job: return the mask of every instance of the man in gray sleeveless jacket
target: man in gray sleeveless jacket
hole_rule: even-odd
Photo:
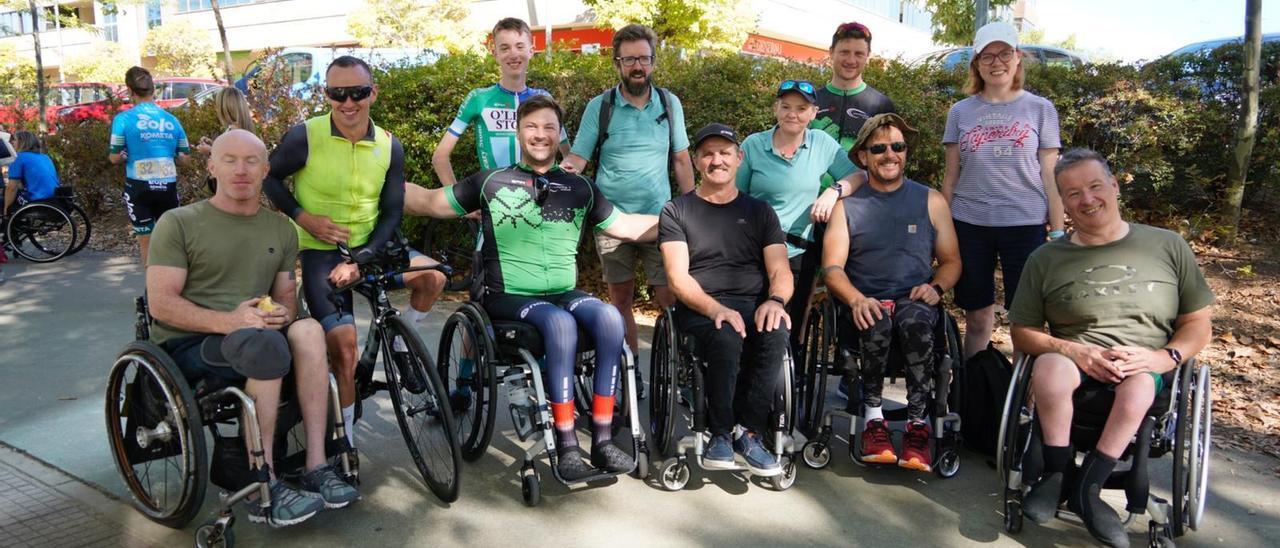
[[[932,461],[929,448],[930,427],[925,420],[933,345],[933,335],[941,293],[955,285],[962,265],[948,205],[941,193],[905,177],[908,147],[918,133],[896,114],[888,113],[872,117],[863,125],[849,153],[851,161],[868,173],[868,182],[838,203],[833,211],[825,234],[822,263],[825,281],[833,296],[849,308],[861,345],[864,398],[864,429],[854,453],[864,462],[891,463],[914,470],[930,471]],[[900,453],[896,453],[881,410],[883,378],[891,347],[896,340],[905,362],[909,420]]]

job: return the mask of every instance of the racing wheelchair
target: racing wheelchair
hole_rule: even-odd
[[[108,373],[105,414],[107,433],[113,460],[132,497],[133,506],[151,520],[171,528],[182,528],[199,514],[209,481],[226,490],[220,497],[217,517],[196,529],[196,546],[233,546],[234,505],[257,492],[262,508],[271,506],[269,480],[254,402],[236,383],[210,374],[196,379],[186,378],[167,352],[148,340],[152,320],[144,296],[136,300],[136,339],[125,347]],[[301,414],[290,375],[284,379],[277,424],[273,468],[281,479],[297,478],[305,469],[305,456],[302,451]],[[335,382],[331,379],[329,389],[331,420],[326,436],[326,453],[338,461],[336,468],[346,481],[356,482],[356,463],[345,437]],[[213,435],[215,459],[222,466],[211,468],[205,428]],[[223,429],[239,432],[223,435]]]
[[[651,388],[649,397],[650,427],[659,456],[676,455],[661,462],[656,468],[659,484],[669,491],[679,491],[687,485],[691,475],[686,453],[692,451],[696,464],[705,469],[703,456],[711,436],[707,421],[707,407],[704,379],[707,362],[699,355],[695,338],[675,325],[675,308],[667,307],[655,323],[650,359],[650,376]],[[772,408],[768,413],[769,432],[763,434],[766,447],[774,454],[782,468],[782,473],[768,479],[775,491],[788,490],[795,483],[797,468],[794,460],[796,448],[804,445],[804,438],[795,429],[794,383],[792,358],[789,347],[784,353]],[[689,435],[677,439],[680,406],[688,410]],[[750,473],[749,468],[739,461],[732,470]]]
[[[816,469],[824,468],[830,463],[833,420],[836,416],[849,420],[848,438],[850,458],[859,465],[876,466],[857,458],[857,443],[863,427],[862,377],[862,361],[858,333],[849,308],[829,294],[823,293],[805,336],[807,366],[799,399],[809,432],[813,433],[814,439],[805,444],[802,455],[806,465]],[[933,446],[931,467],[941,478],[951,478],[958,473],[960,466],[961,418],[956,411],[962,391],[953,389],[962,385],[963,353],[957,323],[939,302],[938,319],[934,328],[934,365],[929,387],[930,401],[927,418],[931,424]],[[824,413],[828,377],[834,375],[847,375],[849,394],[845,407]],[[885,371],[886,380],[893,383],[904,376],[904,361],[895,337]],[[906,407],[883,410],[886,422],[907,421]]]
[[[1178,368],[1164,375],[1164,388],[1158,394],[1134,437],[1120,459],[1120,463],[1104,485],[1104,489],[1124,489],[1126,496],[1126,527],[1143,513],[1148,513],[1148,545],[1153,546],[1173,546],[1173,539],[1198,528],[1204,515],[1210,454],[1211,396],[1209,367],[1189,358]],[[1017,361],[1005,400],[998,441],[996,461],[1003,486],[1004,529],[1011,534],[1020,532],[1023,524],[1022,501],[1030,486],[1039,480],[1043,466],[1042,445],[1031,386],[1031,375],[1034,359],[1024,356]],[[1104,389],[1084,389],[1073,394],[1074,414],[1070,440],[1076,448],[1093,448],[1098,441],[1114,398],[1114,392]],[[1171,500],[1166,500],[1149,492],[1148,461],[1173,453]]]

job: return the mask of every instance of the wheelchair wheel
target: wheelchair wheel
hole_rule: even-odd
[[[650,359],[650,383],[649,406],[650,428],[658,455],[664,457],[670,454],[675,445],[677,405],[677,355],[675,337],[670,321],[670,311],[659,316],[655,324]]]
[[[1175,432],[1172,525],[1175,538],[1184,535],[1187,528],[1197,530],[1204,509],[1207,486],[1210,445],[1211,403],[1208,366],[1201,366],[1196,370],[1194,364],[1186,364],[1180,374],[1180,384],[1177,396],[1177,424]]]
[[[217,522],[209,522],[199,527],[195,533],[195,545],[199,548],[232,548],[234,545],[234,536],[232,528],[221,523]]]
[[[482,320],[468,305],[463,305],[447,319],[442,331],[438,356],[440,375],[448,394],[455,420],[456,436],[460,443],[462,459],[472,462],[482,456],[490,443],[494,421],[493,409],[496,402],[496,385],[489,359]],[[464,377],[461,367],[462,357],[470,357],[474,362],[470,374]]]
[[[790,489],[794,484],[796,479],[798,467],[792,458],[786,457],[782,457],[781,462],[783,473],[770,478],[770,483],[774,490],[779,491],[784,491]]]
[[[15,253],[32,262],[43,263],[55,261],[68,254],[77,242],[77,232],[75,224],[65,211],[46,202],[34,202],[24,206],[14,213],[6,228],[6,238]]]
[[[804,343],[806,348],[803,372],[797,384],[801,395],[797,400],[802,432],[810,436],[816,433],[822,423],[826,396],[827,377],[834,368],[839,351],[835,346],[836,323],[833,297],[828,295],[810,317]]]
[[[472,282],[477,274],[473,266],[477,243],[478,225],[475,221],[467,220],[463,223],[451,222],[432,218],[427,221],[424,231],[424,239],[421,249],[423,253],[451,266],[456,274],[447,281],[446,291],[463,291],[471,287]]]
[[[77,239],[75,245],[68,251],[67,255],[71,255],[79,252],[86,246],[91,237],[92,229],[90,221],[84,210],[75,202],[67,201],[64,206],[66,212],[76,228]]]
[[[678,491],[683,489],[687,484],[691,476],[691,472],[689,466],[682,457],[676,457],[663,462],[658,469],[658,479],[663,488],[669,491]]]
[[[181,528],[191,521],[199,511],[209,479],[209,465],[199,412],[190,389],[177,367],[161,349],[149,342],[137,341],[127,345],[109,372],[105,410],[107,434],[116,466],[132,496],[135,507],[151,520],[171,528]]]
[[[997,452],[996,458],[997,470],[1000,475],[1002,484],[1007,489],[1021,490],[1022,482],[1020,475],[1022,458],[1031,438],[1034,413],[1026,404],[1027,396],[1030,386],[1032,360],[1024,355],[1015,365],[1010,385],[1005,398],[996,448]]]
[[[453,502],[458,498],[460,479],[459,471],[461,455],[452,412],[448,403],[448,395],[420,336],[400,316],[390,316],[385,323],[385,337],[383,341],[383,362],[387,383],[396,417],[410,454],[429,489],[443,502]],[[402,337],[410,352],[398,353],[391,351],[392,342],[397,337]],[[418,379],[412,379],[407,375],[417,375]]]

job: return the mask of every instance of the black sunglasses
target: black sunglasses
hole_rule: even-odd
[[[890,148],[897,153],[901,153],[907,149],[907,144],[902,141],[898,141],[889,144],[879,143],[867,146],[867,150],[871,153],[877,155],[885,153]]]
[[[540,206],[543,205],[549,193],[549,182],[544,176],[538,176],[533,180],[533,185],[535,192],[535,203]]]
[[[326,87],[325,93],[328,98],[339,103],[344,103],[349,98],[357,102],[361,101],[369,97],[373,91],[373,87],[368,85],[360,86],[336,87]]]

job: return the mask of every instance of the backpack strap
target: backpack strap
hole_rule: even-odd
[[[593,150],[591,159],[598,166],[600,162],[599,156],[602,145],[608,137],[608,129],[611,119],[613,107],[616,101],[617,87],[605,91],[601,94],[602,100],[598,115],[598,135],[596,143]]]
[[[672,117],[670,116],[671,110],[670,108],[669,91],[664,88],[655,86],[659,97],[660,103],[663,109],[663,113],[658,120],[665,118],[669,127],[669,142],[668,169],[669,173],[673,169],[675,161],[674,141],[675,139],[675,129]]]

